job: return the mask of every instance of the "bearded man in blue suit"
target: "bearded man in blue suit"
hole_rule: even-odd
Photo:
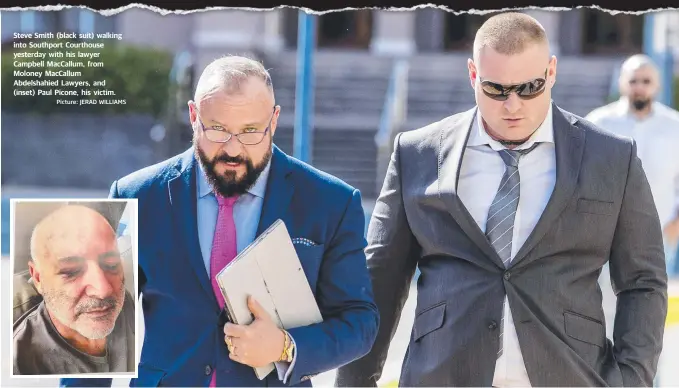
[[[379,320],[365,259],[364,217],[359,190],[284,153],[272,143],[280,112],[275,102],[270,75],[261,64],[248,58],[230,56],[216,60],[207,66],[197,84],[194,100],[189,102],[190,119],[193,129],[193,146],[182,154],[119,179],[111,185],[110,196],[114,198],[139,198],[139,291],[142,296],[145,334],[137,378],[131,381],[132,386],[309,386],[314,375],[340,367],[368,353],[376,336]],[[248,302],[255,319],[251,325],[239,326],[226,322],[221,295],[215,292],[213,279],[216,272],[214,250],[237,254],[279,218],[285,222],[323,317],[323,323],[281,331],[255,300]],[[111,379],[61,379],[62,386],[111,385]],[[276,370],[263,380],[257,378],[252,367],[275,362]]]

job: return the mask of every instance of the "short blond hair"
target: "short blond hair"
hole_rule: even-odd
[[[518,12],[508,12],[492,16],[480,27],[476,34],[473,47],[475,59],[482,49],[488,47],[501,54],[506,55],[513,55],[521,53],[531,44],[549,44],[545,30],[541,24],[534,18],[526,14]]]

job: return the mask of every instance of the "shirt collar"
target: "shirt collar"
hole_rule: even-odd
[[[271,158],[256,181],[247,191],[250,194],[260,198],[264,198],[271,165]],[[207,180],[202,164],[198,161],[196,161],[199,167],[199,174],[197,174],[198,186],[198,197],[202,198],[212,193],[213,189]]]
[[[523,144],[515,148],[517,150],[525,149],[530,147],[537,142],[543,142],[554,143],[553,124],[553,108],[551,103],[545,119],[529,139]],[[489,145],[492,149],[496,150],[506,149],[506,147],[499,142],[491,138],[488,134],[485,129],[479,112],[477,112],[474,125],[471,131],[467,146],[469,147]]]

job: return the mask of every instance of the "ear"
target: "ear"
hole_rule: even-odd
[[[189,108],[189,116],[190,122],[194,131],[195,131],[195,127],[193,127],[193,125],[196,121],[197,117],[197,109],[195,101],[189,100],[187,104]]]
[[[557,68],[557,59],[555,55],[552,55],[549,62],[548,69],[548,76],[549,82],[548,84],[550,88],[554,86],[556,82]]]
[[[42,293],[40,272],[38,269],[36,264],[33,259],[28,260],[28,265],[29,273],[37,290],[41,295]]]
[[[275,112],[273,113],[273,117],[271,121],[271,125],[270,129],[272,137],[273,135],[274,137],[277,126],[277,124],[281,109],[280,105],[275,106]]]
[[[663,87],[662,83],[658,82],[655,82],[655,85],[652,86],[653,89],[652,90],[651,95],[653,98],[654,99],[658,97],[662,91]]]
[[[628,83],[628,76],[625,72],[624,74],[621,70],[619,77],[618,78],[618,92],[619,96],[623,96],[627,95],[628,91],[629,84]]]
[[[472,59],[470,57],[467,62],[468,66],[468,70],[470,82],[472,89],[475,89],[476,81],[478,76],[476,67]]]
[[[663,86],[662,82],[661,77],[658,71],[654,71],[654,73],[652,76],[651,94],[653,97],[653,99],[657,98],[660,94],[662,92]]]

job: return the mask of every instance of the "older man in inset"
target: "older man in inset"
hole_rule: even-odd
[[[116,234],[106,218],[91,208],[77,205],[67,205],[56,210],[39,222],[31,236],[31,259],[29,263],[29,271],[35,287],[44,299],[15,322],[13,339],[14,351],[14,375],[128,372],[134,369],[133,352],[129,351],[130,344],[134,345],[134,301],[125,292],[125,279],[122,261],[117,246]]]

